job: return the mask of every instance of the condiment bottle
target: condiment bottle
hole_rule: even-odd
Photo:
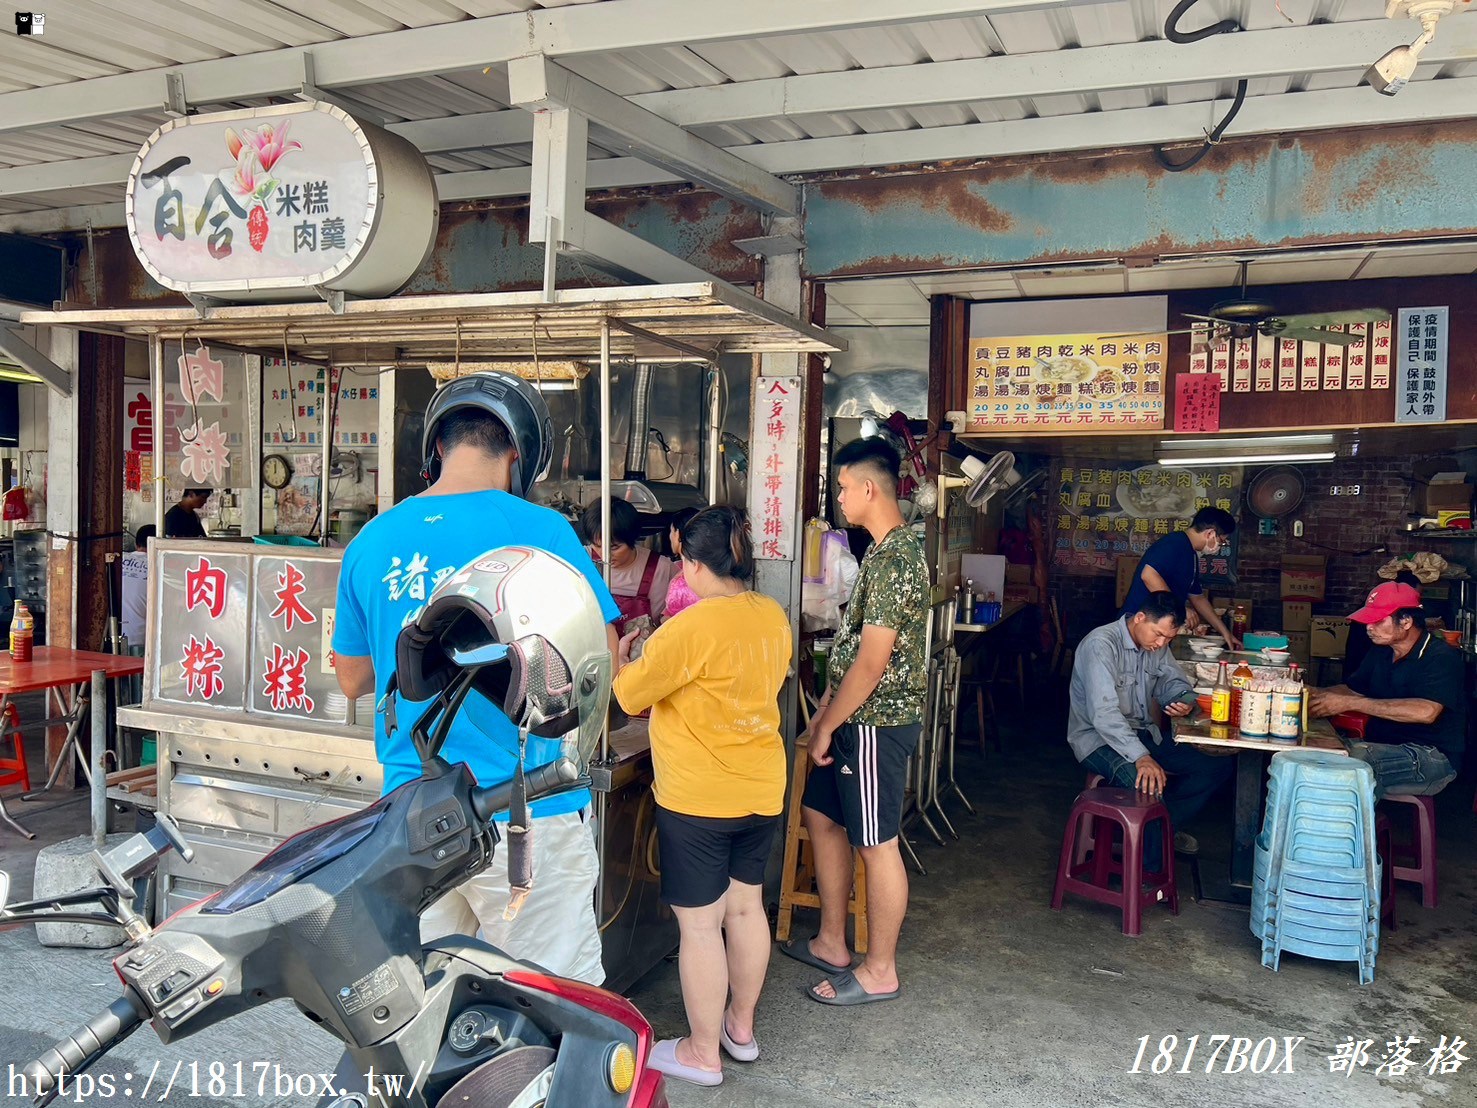
[[[16,662],[28,662],[32,660],[33,653],[34,623],[33,617],[24,603],[17,601],[14,607],[12,623],[10,629],[9,647],[11,659]]]
[[[1243,659],[1231,674],[1230,683],[1232,690],[1231,719],[1240,721],[1241,716],[1241,703],[1244,692],[1251,687],[1254,679],[1254,674],[1248,663]]]
[[[1211,720],[1216,723],[1226,723],[1230,721],[1231,715],[1232,690],[1227,677],[1227,663],[1223,661],[1219,663],[1219,671],[1217,680],[1212,690],[1212,705]]]

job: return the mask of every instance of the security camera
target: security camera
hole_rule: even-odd
[[[1413,74],[1419,62],[1419,53],[1412,46],[1400,46],[1391,50],[1379,59],[1365,74],[1365,79],[1379,93],[1393,97],[1404,88]]]
[[[1423,50],[1433,40],[1439,19],[1452,12],[1458,0],[1388,0],[1386,15],[1392,19],[1406,17],[1417,20],[1422,26],[1422,34],[1410,45],[1396,47],[1381,57],[1365,74],[1365,79],[1379,93],[1392,96],[1400,92],[1413,76]]]

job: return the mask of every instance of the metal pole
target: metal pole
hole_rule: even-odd
[[[91,674],[91,701],[89,707],[91,714],[91,772],[90,791],[92,835],[95,849],[103,850],[106,834],[106,787],[105,754],[107,739],[107,700],[106,673],[100,669]]]
[[[707,480],[707,498],[710,506],[716,505],[718,496],[721,434],[723,429],[720,424],[721,417],[720,402],[722,383],[719,375],[724,371],[715,359],[710,365],[712,375],[709,393],[709,418]]]
[[[320,536],[319,545],[326,548],[328,544],[331,489],[330,477],[333,433],[333,415],[336,405],[338,386],[334,368],[331,364],[324,371],[326,376],[325,393],[325,404],[323,412],[322,475],[320,483]]]
[[[161,539],[165,538],[164,523],[166,486],[164,482],[163,453],[162,448],[164,409],[163,341],[156,332],[150,340],[150,370],[152,413],[152,492],[155,504],[154,519],[157,537]]]
[[[601,518],[602,522],[601,547],[602,571],[607,587],[611,580],[611,534],[611,488],[612,478],[610,453],[611,409],[610,325],[608,317],[602,317],[600,339],[600,435],[598,440],[601,450]],[[602,731],[601,760],[606,760],[609,755],[608,717]]]

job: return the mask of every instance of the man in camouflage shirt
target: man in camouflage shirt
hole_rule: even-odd
[[[814,764],[804,793],[804,817],[814,852],[821,906],[821,926],[815,939],[783,943],[782,951],[827,973],[828,978],[808,991],[820,1003],[841,1006],[895,999],[899,992],[895,950],[907,905],[908,881],[897,840],[909,757],[916,748],[922,724],[926,687],[926,636],[930,607],[930,577],[920,542],[903,521],[896,498],[900,458],[885,441],[874,438],[849,443],[836,454],[838,502],[850,525],[866,528],[874,540],[863,561],[844,619],[831,653],[830,686],[810,726],[809,752]],[[844,933],[853,872],[852,847],[861,852],[867,872],[869,946],[865,961],[853,971]]]

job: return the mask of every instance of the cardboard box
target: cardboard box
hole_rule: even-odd
[[[1310,632],[1304,631],[1287,633],[1289,648],[1293,659],[1306,669],[1310,662]]]
[[[1429,483],[1421,487],[1421,512],[1426,515],[1437,515],[1443,511],[1455,511],[1468,512],[1472,509],[1473,487],[1466,479],[1464,472],[1437,473]]]
[[[1285,600],[1321,601],[1325,599],[1327,560],[1323,555],[1283,555],[1281,559],[1281,597]]]
[[[1346,654],[1348,639],[1350,632],[1350,621],[1347,617],[1313,616],[1310,625],[1310,645],[1312,657],[1329,658],[1341,658]]]
[[[1136,555],[1119,555],[1116,560],[1116,577],[1115,606],[1121,609],[1129,591],[1132,587],[1141,558]]]
[[[1282,629],[1284,633],[1305,632],[1309,630],[1312,613],[1312,601],[1284,601],[1282,605]]]

